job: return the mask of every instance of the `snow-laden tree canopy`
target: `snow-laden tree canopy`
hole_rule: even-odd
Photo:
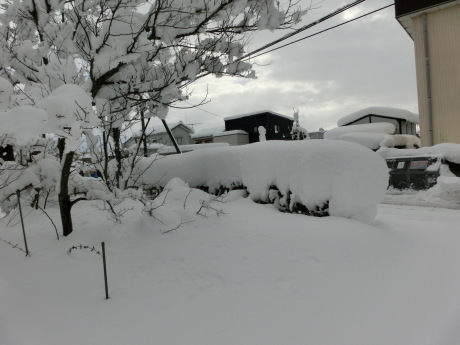
[[[67,150],[73,150],[79,145],[82,134],[85,129],[94,127],[98,125],[98,120],[94,115],[93,107],[91,98],[79,86],[70,84],[60,86],[53,91],[34,105],[22,105],[3,110],[0,109],[0,136],[5,135],[11,138],[10,143],[22,146],[46,133],[52,133],[62,138],[66,138],[68,143]],[[3,106],[7,108],[12,95],[13,86],[5,79],[0,77],[0,97],[4,98]]]
[[[248,38],[247,34],[257,30],[284,28],[294,25],[306,13],[290,1],[282,7],[274,0],[161,0],[147,2],[139,0],[97,0],[93,1],[77,0],[66,1],[50,0],[7,0],[2,6],[4,10],[0,17],[1,54],[0,73],[7,76],[14,85],[25,85],[20,102],[33,103],[63,84],[79,84],[95,99],[99,116],[110,116],[122,121],[132,107],[141,103],[147,103],[150,114],[165,118],[169,104],[187,97],[185,89],[189,83],[207,74],[254,77],[251,64],[246,61],[241,61]]]

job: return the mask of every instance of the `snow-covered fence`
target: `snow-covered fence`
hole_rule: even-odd
[[[142,158],[137,167],[137,175],[133,178],[145,188],[164,187],[168,181],[174,177],[179,177],[193,187],[205,187],[212,193],[225,189],[234,189],[240,187],[245,187],[254,201],[276,203],[282,210],[317,215],[327,215],[344,217],[369,222],[375,218],[376,206],[383,198],[388,184],[388,169],[383,159],[371,150],[356,144],[340,141],[319,140],[317,141],[268,141],[250,145],[202,150],[179,155],[167,156],[152,163],[153,158]]]

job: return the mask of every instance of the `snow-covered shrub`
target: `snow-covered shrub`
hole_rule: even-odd
[[[159,223],[161,233],[167,233],[177,229],[183,224],[192,222],[199,217],[218,216],[224,212],[219,207],[217,197],[209,194],[199,189],[193,188],[179,178],[172,178],[166,185],[161,193],[153,201],[145,203],[143,211]]]
[[[180,155],[167,156],[151,164],[151,158],[143,158],[138,165],[139,172],[144,174],[137,176],[137,183],[145,188],[164,187],[173,177],[179,177],[193,187],[203,186],[213,193],[223,188],[232,189],[236,186],[244,186],[254,201],[267,203],[272,202],[287,211],[309,213],[345,217],[365,221],[372,221],[376,213],[376,205],[383,199],[388,183],[388,170],[384,160],[378,155],[366,148],[352,143],[324,140],[300,142],[270,141],[247,145],[196,151]]]
[[[0,206],[6,214],[17,205],[16,191],[21,191],[21,197],[26,199],[29,203],[38,205],[40,196],[43,196],[43,200],[41,200],[41,205],[45,206],[49,197],[55,195],[55,187],[59,176],[60,168],[59,162],[50,158],[42,159],[35,163],[27,167],[14,162],[5,162],[0,168]]]

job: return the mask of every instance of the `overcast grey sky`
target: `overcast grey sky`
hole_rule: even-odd
[[[328,129],[336,127],[336,123],[339,118],[362,108],[370,106],[383,106],[401,108],[418,113],[417,104],[414,54],[413,42],[396,20],[393,6],[382,11],[252,60],[261,65],[255,67],[258,76],[257,80],[226,77],[222,78],[208,77],[194,84],[194,92],[190,102],[198,102],[208,90],[211,102],[200,107],[202,109],[171,110],[167,118],[168,122],[182,121],[188,123],[203,123],[194,126],[196,130],[223,125],[223,117],[261,110],[270,110],[292,116],[292,108],[299,108],[301,125],[309,131],[316,131],[321,127]],[[368,0],[363,3],[334,18],[296,36],[295,39],[303,37],[376,9],[392,3],[391,0]],[[317,9],[313,9],[305,16],[301,25],[312,22],[344,5],[352,2],[352,0],[324,0]],[[253,39],[252,48],[256,48],[279,37],[280,33],[264,32]],[[311,1],[301,0],[304,5],[308,5]],[[219,116],[212,115],[204,111],[211,112]]]

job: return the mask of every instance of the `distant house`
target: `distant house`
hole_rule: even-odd
[[[227,117],[224,120],[226,125],[217,127],[205,129],[192,134],[192,138],[196,144],[211,143],[227,143],[232,146],[253,143],[259,141],[259,126],[263,126],[266,132],[265,135],[266,140],[291,140],[291,132],[294,120],[292,118],[270,111],[262,111],[250,113]]]
[[[325,131],[323,128],[319,128],[319,130],[314,132],[309,132],[309,138],[312,139],[324,139],[324,135]]]
[[[444,142],[460,143],[460,98],[459,94],[460,84],[460,72],[459,68],[460,54],[460,0],[405,0],[403,1],[395,1],[395,13],[397,19],[404,29],[414,41],[414,48],[417,80],[418,104],[420,115],[420,135],[423,146],[429,146]]]
[[[227,143],[232,146],[248,144],[249,142],[248,135],[245,131],[239,130],[229,131],[225,131],[225,128],[223,127],[208,128],[193,134],[192,137],[196,144],[219,143]]]
[[[248,135],[248,143],[259,142],[259,134],[258,127],[263,126],[266,131],[266,140],[291,140],[291,132],[294,120],[290,117],[272,111],[264,110],[256,112],[227,117],[225,119],[225,131],[234,131],[238,130],[246,132]]]
[[[395,127],[395,133],[390,134],[403,134],[416,135],[416,126],[418,123],[418,115],[407,110],[387,107],[369,107],[355,112],[340,118],[337,123],[338,127],[353,125],[375,123],[392,123]]]
[[[191,137],[191,135],[194,132],[192,128],[186,125],[182,121],[168,125],[178,144],[183,145],[193,144],[194,142]],[[166,130],[163,125],[159,125],[152,128],[147,129],[146,136],[147,144],[173,145],[169,136]],[[129,147],[139,142],[141,133],[137,131],[134,135],[125,142],[125,146]],[[159,148],[155,145],[155,149]]]
[[[242,130],[234,130],[230,131],[225,131],[220,133],[216,133],[214,136],[214,143],[227,143],[231,145],[231,146],[244,145],[249,143],[249,137],[248,133]]]

